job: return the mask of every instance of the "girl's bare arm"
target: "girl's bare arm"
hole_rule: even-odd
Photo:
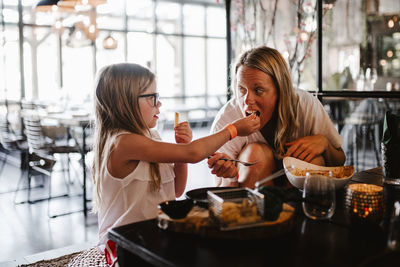
[[[180,197],[183,193],[185,189],[187,181],[187,174],[188,172],[187,163],[175,163],[174,165],[175,181],[174,186],[175,184],[175,195],[176,197]],[[181,123],[177,123],[175,127],[174,126],[175,135],[175,139],[176,143],[183,143],[181,144],[190,143],[192,140],[192,131],[188,122],[183,122]]]
[[[155,141],[147,137],[135,134],[122,135],[117,141],[113,153],[118,154],[118,158],[123,161],[136,160],[142,160],[150,162],[170,162],[193,163],[199,162],[216,151],[220,147],[230,139],[230,132],[226,129],[224,129],[219,132],[209,136],[198,139],[186,144],[175,144]],[[259,118],[254,115],[238,120],[233,123],[237,129],[238,135],[241,136],[246,136],[258,130],[259,128]]]

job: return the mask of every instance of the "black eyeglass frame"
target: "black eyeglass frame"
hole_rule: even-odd
[[[155,106],[153,107],[156,107],[159,101],[159,93],[153,93],[151,94],[147,94],[139,95],[138,98],[145,97],[153,97],[154,101],[153,105]]]

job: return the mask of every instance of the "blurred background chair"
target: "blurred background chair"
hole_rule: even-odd
[[[7,114],[3,115],[5,116],[0,116],[0,160],[1,158],[0,167],[0,177],[5,178],[2,174],[3,174],[3,170],[5,165],[10,158],[10,155],[14,153],[19,153],[21,159],[20,166],[22,171],[20,176],[24,176],[25,174],[24,170],[27,169],[25,160],[28,153],[28,149],[25,137],[17,134],[11,128],[7,118]],[[0,193],[8,193],[16,190],[9,190],[1,192]]]
[[[53,196],[51,196],[51,176],[53,169],[54,164],[55,165],[56,161],[53,157],[44,155],[39,155],[32,153],[28,153],[27,161],[28,163],[27,179],[28,177],[27,186],[27,200],[16,203],[17,204],[21,204],[25,203],[34,204],[34,203],[46,200],[50,200],[52,198],[56,198]],[[31,200],[31,192],[32,186],[31,188],[32,177],[39,176],[44,176],[42,175],[49,177],[49,193],[48,197],[39,199]],[[17,187],[18,188],[20,187],[21,183],[24,179],[21,177]],[[62,197],[68,196],[68,194],[64,194],[56,197]],[[18,195],[15,193],[14,201]],[[42,188],[44,183],[42,179]],[[48,212],[49,217],[51,217],[49,214],[49,209]]]
[[[71,183],[70,174],[70,153],[79,153],[79,147],[67,137],[63,140],[55,140],[45,137],[41,123],[41,119],[35,110],[25,110],[23,112],[23,119],[28,147],[27,167],[27,179],[28,186],[27,199],[16,204],[29,203],[31,204],[46,200],[48,201],[48,216],[52,218],[73,213],[71,212],[52,215],[50,212],[50,200],[56,198],[70,196],[69,184]],[[48,177],[48,196],[44,198],[31,199],[31,189],[30,185],[34,176]],[[52,176],[56,162],[59,162],[61,166],[60,170],[63,174],[67,192],[63,194],[52,196]]]
[[[11,151],[19,150],[20,149],[20,145],[24,141],[22,137],[18,137],[12,133],[10,129],[6,118],[2,116],[0,119],[0,143],[1,159],[0,174],[1,174],[5,164],[7,162],[7,158]]]

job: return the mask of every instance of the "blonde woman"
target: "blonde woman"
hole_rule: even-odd
[[[116,64],[103,68],[98,75],[95,96],[95,105],[96,121],[93,174],[95,186],[95,209],[98,213],[99,233],[99,245],[103,248],[108,244],[106,251],[113,250],[114,246],[107,239],[107,230],[114,227],[138,221],[154,218],[157,214],[157,206],[160,202],[174,199],[183,193],[186,185],[187,177],[187,168],[186,163],[195,163],[214,153],[221,145],[237,136],[244,136],[252,133],[259,129],[259,118],[255,116],[243,118],[235,121],[216,133],[192,142],[192,133],[187,122],[180,123],[175,128],[175,136],[176,144],[162,142],[159,135],[155,129],[161,104],[158,98],[154,74],[148,69],[136,64]]]
[[[260,130],[246,137],[241,137],[228,142],[218,150],[216,154],[208,160],[209,166],[217,177],[216,181],[218,186],[237,186],[254,187],[255,182],[282,168],[282,158],[286,156],[295,157],[319,165],[336,166],[345,164],[345,155],[342,149],[343,140],[335,128],[320,102],[308,92],[293,88],[289,70],[284,59],[278,51],[268,47],[262,46],[248,51],[242,54],[232,69],[233,73],[232,87],[235,95],[218,113],[213,123],[211,132],[216,133],[234,120],[256,113],[260,119]],[[260,163],[250,167],[236,166],[231,162],[218,159],[222,157],[233,158],[251,162],[260,160]]]

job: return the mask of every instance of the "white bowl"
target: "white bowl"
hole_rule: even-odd
[[[324,167],[313,164],[291,157],[286,157],[283,159],[283,163],[286,175],[290,183],[297,188],[302,190],[305,179],[305,175],[303,176],[297,176],[293,173],[288,170],[289,167],[294,166],[294,168],[299,170],[306,171],[304,170],[311,171],[315,170],[318,171],[331,171],[334,175],[338,172],[344,172],[344,177],[339,178],[333,177],[333,179],[335,186],[335,190],[345,186],[349,181],[354,174],[355,170],[353,166]]]

